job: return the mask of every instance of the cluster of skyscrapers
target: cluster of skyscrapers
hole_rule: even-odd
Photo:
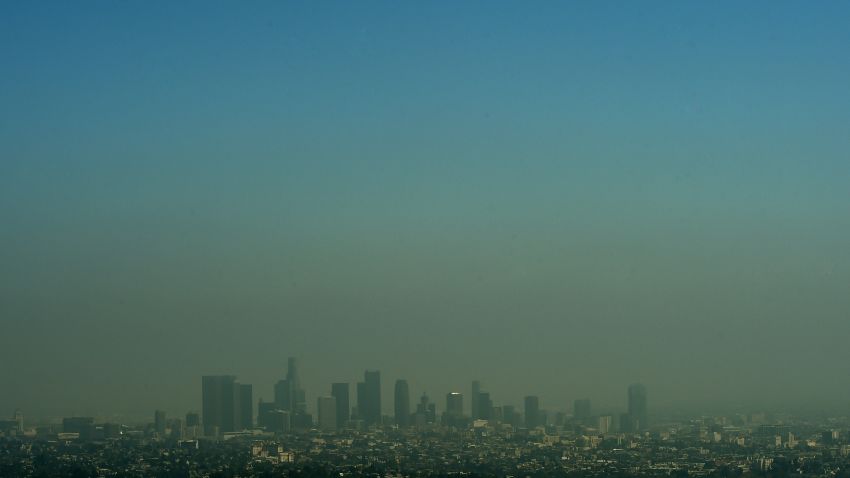
[[[495,407],[489,393],[483,390],[480,381],[473,381],[471,388],[471,413],[468,417],[464,412],[463,393],[451,392],[446,395],[445,409],[438,423],[436,406],[425,393],[413,409],[408,382],[403,379],[395,380],[392,417],[383,417],[382,410],[380,372],[366,370],[363,381],[356,383],[356,406],[352,406],[349,383],[332,383],[330,395],[318,397],[316,404],[317,420],[308,412],[305,392],[301,385],[297,358],[289,358],[286,377],[274,385],[274,400],[270,402],[258,401],[256,426],[277,432],[286,432],[317,427],[323,430],[333,430],[345,427],[365,427],[392,425],[400,428],[415,427],[437,424],[453,427],[473,426],[482,421],[493,421],[531,428],[547,425],[547,415],[540,407],[538,396],[525,396],[522,414],[510,405]],[[204,435],[211,436],[250,428],[255,426],[251,385],[239,383],[233,375],[204,376],[202,380],[202,417]],[[581,399],[574,402],[571,420],[578,424],[597,427],[602,434],[612,431],[617,417],[620,431],[639,432],[648,428],[647,391],[643,384],[634,384],[628,387],[628,411],[616,417],[610,415],[592,416],[590,399]],[[166,416],[157,414],[155,426],[164,425]]]

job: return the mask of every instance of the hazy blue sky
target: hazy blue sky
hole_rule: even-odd
[[[357,381],[367,367],[383,371],[385,410],[395,378],[408,378],[414,398],[425,389],[443,407],[444,394],[480,379],[498,404],[520,404],[523,394],[540,394],[543,408],[566,408],[573,398],[590,397],[596,405],[624,406],[626,385],[639,380],[648,385],[651,407],[715,403],[850,405],[850,2],[41,2],[7,1],[0,5],[0,417],[19,407],[29,414],[151,413],[157,407],[178,415],[200,407],[200,375],[227,372],[255,385],[255,395],[270,399],[272,383],[284,375],[287,355],[300,356],[311,409],[333,381]]]

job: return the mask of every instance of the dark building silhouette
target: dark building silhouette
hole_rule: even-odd
[[[502,418],[504,422],[516,427],[520,426],[519,420],[519,416],[515,409],[515,407],[511,405],[506,405],[502,407]]]
[[[295,413],[306,413],[306,396],[305,392],[301,387],[301,383],[298,368],[298,361],[296,357],[289,357],[286,381],[288,388],[288,403],[290,412]]]
[[[349,383],[333,383],[331,395],[336,399],[336,416],[338,427],[343,428],[350,419],[350,401],[349,394],[350,388]]]
[[[579,399],[574,401],[573,414],[573,418],[580,423],[586,424],[591,417],[591,401],[588,399]]]
[[[203,376],[202,381],[202,415],[204,434],[208,436],[214,436],[219,433],[236,431],[240,420],[238,409],[239,397],[239,388],[235,376],[224,375],[220,376]]]
[[[239,404],[240,426],[244,429],[248,429],[253,427],[253,404],[252,385],[248,384],[241,384],[239,388]]]
[[[401,428],[405,428],[410,426],[410,416],[411,418],[410,402],[409,387],[407,381],[400,379],[395,382],[394,397],[394,417],[397,425]]]
[[[636,383],[628,386],[628,429],[623,431],[629,431],[636,432],[648,429],[648,416],[647,393],[646,387],[642,384]]]
[[[94,438],[95,426],[93,417],[71,417],[69,418],[63,418],[63,432],[68,433],[78,433],[81,440],[89,440]]]
[[[161,410],[156,410],[154,418],[154,428],[156,432],[161,436],[159,437],[164,437],[166,430],[167,425],[166,424],[166,412]]]
[[[421,427],[427,424],[431,424],[436,422],[436,408],[434,403],[430,402],[428,395],[423,393],[417,406],[416,412],[414,416],[413,423],[416,427]]]
[[[481,418],[479,411],[479,397],[481,386],[478,380],[472,381],[470,401],[471,409],[471,418],[474,420]]]
[[[291,403],[289,393],[289,382],[285,379],[281,379],[274,385],[274,402],[277,408],[283,410],[291,410]]]
[[[381,420],[381,396],[380,375],[380,371],[366,371],[364,375],[364,382],[359,382],[357,387],[358,399],[358,405],[357,403],[359,417],[368,425],[373,425],[380,424]]]
[[[319,397],[317,400],[318,426],[320,430],[329,431],[335,430],[338,428],[338,424],[336,416],[337,405],[336,400],[332,395],[328,397]]]
[[[483,392],[479,391],[476,402],[477,402],[477,407],[478,415],[477,419],[487,420],[491,420],[495,418],[493,411],[493,405],[492,401],[488,392]]]
[[[527,428],[534,428],[541,425],[540,421],[541,415],[539,405],[539,398],[536,396],[526,396],[524,400],[525,424]]]

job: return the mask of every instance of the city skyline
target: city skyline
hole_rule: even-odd
[[[443,2],[330,2],[321,6],[261,0],[252,7],[203,2],[32,2],[0,1],[0,128],[0,329],[5,339],[0,356],[0,411],[25,407],[28,415],[175,413],[198,406],[197,376],[230,373],[253,385],[253,399],[275,400],[270,378],[285,379],[286,356],[303,357],[301,374],[293,379],[296,405],[313,409],[332,383],[365,381],[364,369],[381,370],[381,411],[388,413],[395,379],[407,378],[412,402],[424,391],[441,408],[449,391],[471,394],[469,379],[479,379],[492,400],[522,408],[525,394],[570,409],[576,399],[590,398],[596,406],[622,406],[622,385],[640,381],[652,392],[652,407],[848,408],[850,381],[842,379],[850,362],[850,258],[849,63],[850,3],[827,0],[814,7],[791,1],[717,2]]]

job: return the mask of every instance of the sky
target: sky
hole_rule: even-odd
[[[341,2],[8,2],[0,7],[0,417],[20,407],[27,416],[151,415],[158,408],[176,416],[200,408],[201,375],[232,374],[253,385],[255,398],[272,399],[272,385],[285,374],[287,356],[299,357],[310,409],[335,381],[360,381],[366,368],[382,371],[384,411],[391,412],[393,381],[407,378],[414,398],[426,391],[442,409],[447,391],[466,392],[477,378],[498,405],[520,405],[524,395],[540,395],[542,408],[569,410],[573,399],[589,397],[597,410],[625,408],[627,385],[639,381],[648,386],[650,410],[713,406],[850,408],[850,93],[850,3],[836,2],[515,2]]]

